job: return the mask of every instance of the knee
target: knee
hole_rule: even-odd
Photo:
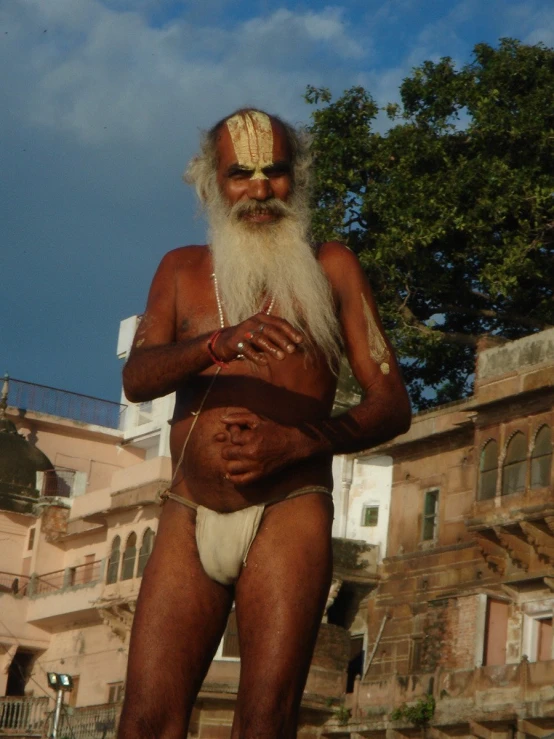
[[[273,737],[281,739],[293,739],[296,735],[300,700],[286,691],[268,691],[267,695],[243,702],[237,708],[235,720],[239,731],[238,736],[248,739],[252,737]]]
[[[188,722],[184,717],[178,715],[178,711],[170,711],[162,712],[156,706],[134,705],[126,701],[123,708],[118,728],[117,739],[180,739],[187,734]]]

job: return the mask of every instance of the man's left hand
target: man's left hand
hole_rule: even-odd
[[[297,429],[279,424],[267,418],[250,412],[249,411],[228,413],[220,418],[226,428],[226,432],[219,432],[213,439],[218,442],[228,442],[222,447],[221,456],[227,462],[225,478],[237,485],[244,485],[271,474],[294,461],[295,455],[294,433]]]

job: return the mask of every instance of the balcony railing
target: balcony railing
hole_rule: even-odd
[[[70,736],[74,739],[90,739],[95,736],[99,739],[113,739],[115,736],[116,724],[121,707],[121,703],[117,704],[107,704],[82,707],[66,710],[65,725],[70,731]]]
[[[42,737],[44,725],[48,715],[49,699],[46,695],[42,697],[0,697],[0,733],[14,734],[20,736],[21,732],[25,732],[25,736],[33,736]]]
[[[85,585],[98,583],[102,576],[103,560],[85,563],[77,566],[38,575],[27,576],[14,573],[0,571],[0,593],[10,593],[14,595],[24,596],[43,595],[79,587]]]
[[[115,429],[121,428],[120,418],[126,406],[115,402],[85,395],[15,379],[9,379],[8,404],[19,409],[44,413],[83,422]]]
[[[10,593],[14,595],[22,596],[27,594],[30,578],[29,576],[8,572],[0,571],[0,593]]]
[[[34,577],[31,585],[29,594],[47,594],[62,590],[89,584],[95,584],[100,580],[103,562],[103,560],[96,561],[47,573]]]

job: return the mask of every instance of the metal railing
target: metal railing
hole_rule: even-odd
[[[26,736],[42,736],[44,724],[47,718],[50,699],[46,696],[39,697],[0,697],[0,733],[17,734],[24,731]]]
[[[15,573],[0,571],[0,593],[10,593],[14,595],[19,595],[21,596],[26,595],[29,587],[30,577],[28,576]]]
[[[10,378],[8,392],[8,404],[19,409],[44,413],[69,419],[116,429],[120,428],[121,416],[126,406],[115,402],[46,386]]]
[[[72,739],[90,739],[94,737],[101,739],[113,739],[115,735],[117,719],[121,710],[121,704],[103,704],[95,706],[88,706],[71,709],[67,707],[63,710],[60,725],[60,736],[64,736],[64,728]]]
[[[36,576],[32,579],[32,583],[29,589],[29,594],[46,594],[87,584],[95,584],[100,580],[101,576],[103,560],[96,561]]]

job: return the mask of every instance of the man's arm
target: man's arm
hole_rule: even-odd
[[[341,244],[331,243],[322,247],[321,261],[337,296],[340,321],[346,353],[355,376],[363,389],[363,399],[359,405],[334,418],[292,426],[283,426],[249,413],[230,414],[221,420],[227,424],[230,444],[222,450],[223,458],[228,460],[228,475],[237,484],[246,484],[302,459],[322,454],[352,453],[378,445],[408,430],[411,418],[410,401],[392,347],[384,334],[370,286],[355,255]]]
[[[264,352],[270,352],[277,360],[283,360],[287,355],[296,351],[296,345],[302,342],[302,336],[285,320],[262,313],[255,315],[238,325],[223,329],[209,347],[210,339],[214,333],[206,333],[189,340],[177,342],[175,329],[177,296],[176,281],[176,261],[181,250],[167,253],[162,260],[151,285],[145,312],[136,333],[128,360],[123,370],[123,385],[126,396],[130,402],[142,402],[166,395],[174,391],[191,377],[203,371],[214,364],[214,356],[223,364],[234,361],[240,353],[257,364],[268,364]],[[237,345],[240,341],[243,345],[239,352]]]
[[[208,336],[203,336],[187,342],[176,342],[175,320],[176,314],[175,253],[170,251],[163,258],[153,279],[149,294],[146,308],[134,338],[129,357],[123,369],[123,386],[127,399],[132,402],[141,402],[165,395],[171,392],[190,375],[202,371],[212,364],[206,347]]]
[[[340,243],[325,244],[322,262],[339,299],[339,314],[346,354],[354,375],[362,388],[363,398],[359,405],[336,417],[314,424],[306,424],[305,432],[314,437],[314,454],[319,449],[337,454],[357,452],[382,443],[408,430],[411,422],[411,410],[409,398],[401,375],[393,349],[383,329],[371,288],[356,256]]]

